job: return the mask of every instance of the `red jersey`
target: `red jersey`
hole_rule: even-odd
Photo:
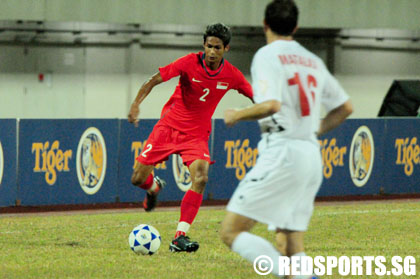
[[[172,127],[187,134],[199,137],[209,137],[211,130],[211,118],[219,102],[229,89],[234,89],[251,99],[253,98],[252,87],[239,70],[227,61],[223,59],[218,69],[213,71],[206,66],[203,52],[192,53],[180,58],[168,65],[159,69],[163,82],[180,75],[179,82],[173,94],[162,110],[161,118],[160,122]]]

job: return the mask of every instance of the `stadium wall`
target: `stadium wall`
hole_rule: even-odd
[[[51,119],[86,118],[125,118],[131,103],[143,83],[162,66],[190,52],[203,50],[200,45],[202,38],[197,36],[197,48],[158,46],[160,47],[147,47],[134,44],[127,47],[69,46],[0,45],[0,118],[47,118]],[[419,50],[403,49],[403,43],[396,49],[373,49],[366,47],[335,46],[334,55],[328,55],[328,49],[332,47],[321,38],[309,43],[305,40],[305,46],[326,61],[333,60],[330,64],[335,75],[350,96],[355,108],[352,118],[372,118],[376,117],[386,93],[395,79],[420,79]],[[141,117],[150,119],[159,118],[163,105],[173,92],[179,79],[175,78],[155,87],[142,106]],[[232,50],[227,53],[227,60],[239,68],[251,82],[249,71],[252,58],[257,48],[265,43],[262,40],[260,45],[253,45],[251,49],[236,47],[232,41]],[[250,104],[249,100],[231,90],[222,100],[215,112],[214,117],[222,119],[224,110],[233,104],[238,107],[244,107]],[[44,81],[39,81],[39,74],[44,74]]]
[[[270,0],[235,0],[227,1],[221,0],[203,1],[185,0],[181,1],[165,0],[156,1],[144,0],[105,1],[101,0],[79,1],[57,0],[36,0],[32,1],[20,0],[1,0],[0,5],[0,20],[64,21],[75,22],[93,22],[155,24],[186,24],[201,25],[204,19],[209,22],[215,22],[222,18],[231,25],[260,26],[265,6]],[[388,28],[393,27],[418,30],[418,21],[416,21],[420,8],[418,1],[408,0],[344,0],[340,1],[332,0],[323,0],[313,1],[297,0],[302,16],[300,27],[319,27],[340,28],[344,27],[361,28]],[[201,12],[205,10],[205,18]]]
[[[130,179],[135,159],[144,147],[147,138],[157,120],[142,120],[138,128],[124,120],[112,119],[93,119],[51,120],[27,119],[18,121],[14,119],[1,119],[0,124],[0,170],[0,206],[21,205],[25,206],[75,204],[93,204],[123,202],[138,202],[143,199],[144,191],[130,185]],[[408,194],[420,193],[420,133],[418,129],[420,119],[350,119],[341,126],[319,140],[323,159],[323,172],[324,180],[317,197],[341,197],[351,195]],[[215,163],[210,169],[208,186],[205,193],[205,200],[225,200],[229,198],[240,180],[244,178],[245,174],[255,163],[258,154],[257,145],[260,135],[258,126],[256,122],[241,123],[234,128],[227,128],[219,118],[213,121],[213,132],[209,142],[211,156]],[[178,156],[173,156],[155,168],[155,174],[167,180],[168,186],[159,198],[163,201],[179,201],[191,182],[188,171],[183,166]]]

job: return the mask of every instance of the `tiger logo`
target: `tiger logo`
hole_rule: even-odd
[[[349,158],[349,165],[351,177],[353,182],[357,187],[361,187],[365,185],[369,179],[371,173],[373,168],[374,158],[374,142],[372,134],[370,130],[367,126],[362,126],[357,129],[354,135],[352,140]]]
[[[192,184],[191,175],[187,166],[186,167],[183,163],[182,157],[177,154],[173,154],[172,157],[172,165],[174,178],[177,185],[180,190],[185,192],[189,190],[190,189]]]
[[[85,131],[81,137],[78,145],[76,161],[77,167],[76,165],[78,179],[81,187],[86,194],[93,195],[101,188],[106,172],[106,148],[104,139],[100,131],[94,127],[90,127]]]

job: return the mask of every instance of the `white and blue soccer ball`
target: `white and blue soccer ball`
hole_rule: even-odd
[[[146,224],[140,224],[133,229],[129,235],[129,239],[128,239],[130,247],[136,254],[148,255],[152,255],[157,252],[161,244],[161,238],[160,234],[157,229],[150,225]]]

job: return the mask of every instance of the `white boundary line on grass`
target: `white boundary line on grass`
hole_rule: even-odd
[[[321,216],[339,215],[354,214],[354,215],[359,214],[363,214],[382,213],[391,213],[410,212],[420,212],[420,208],[418,209],[400,209],[380,210],[354,210],[335,212],[317,212],[316,209],[314,215]]]
[[[379,210],[351,210],[336,212],[319,212],[315,211],[313,215],[320,216],[327,216],[344,215],[349,214],[353,215],[362,214],[391,213],[391,214],[395,213],[410,212],[420,212],[420,208],[418,209],[401,209]],[[195,220],[195,223],[214,222],[219,222],[219,219],[208,219],[204,220]],[[176,224],[179,221],[173,220],[174,221],[158,222],[155,224],[162,225]],[[21,231],[0,231],[0,235],[5,234],[21,233]],[[111,226],[114,227],[126,227],[131,226],[128,224],[121,224],[117,226]],[[100,229],[109,228],[109,226],[97,226],[96,229]],[[119,213],[131,213],[134,211],[128,211],[122,212]],[[6,216],[9,217],[16,217],[14,216]],[[220,207],[215,209],[221,209]],[[96,214],[102,214],[97,212]],[[111,212],[114,213],[116,212]]]
[[[140,213],[145,213],[143,209],[139,207],[140,208],[118,208],[96,209],[88,209],[61,211],[33,212],[5,213],[0,214],[0,218],[15,217],[42,216],[61,216],[65,215],[88,214],[114,214],[134,212]],[[329,201],[315,202],[315,207],[320,207],[343,206],[359,204],[370,204],[393,203],[420,203],[420,199],[402,199],[398,200],[391,199],[393,200],[385,200],[341,201]],[[316,209],[314,215],[321,216],[327,215],[350,214],[360,213],[361,214],[365,214],[377,212],[388,212],[393,210],[386,211],[372,210],[359,210],[336,212],[318,214]],[[224,205],[217,205],[211,206],[202,206],[199,210],[225,210],[226,206]],[[171,207],[157,207],[155,212],[179,211],[179,206],[173,206]],[[415,212],[420,211],[420,209],[407,209],[406,212],[411,210]],[[399,209],[396,209],[396,212],[403,212]]]

